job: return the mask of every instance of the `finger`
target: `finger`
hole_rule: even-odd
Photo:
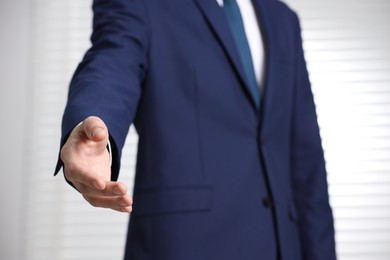
[[[132,199],[129,195],[123,196],[110,197],[92,196],[87,196],[83,195],[84,199],[88,202],[94,207],[109,208],[120,211],[124,211],[127,212],[126,208],[127,209],[130,209],[132,206]]]
[[[116,209],[112,209],[114,210],[126,213],[131,213],[132,211],[132,206],[128,207],[127,207]]]
[[[127,213],[131,213],[132,211],[132,206],[128,206],[130,207],[115,208],[110,208],[110,209],[120,212]]]
[[[105,182],[105,187],[104,189],[100,189],[78,182],[74,182],[76,183],[73,183],[76,187],[83,195],[90,196],[104,196],[108,197],[117,196],[125,196],[127,193],[127,187],[124,183],[118,182]]]
[[[105,141],[108,140],[108,131],[106,126],[103,121],[99,118],[95,116],[91,116],[86,119],[85,119],[81,125],[81,127],[84,132],[90,141],[91,140],[97,142]]]

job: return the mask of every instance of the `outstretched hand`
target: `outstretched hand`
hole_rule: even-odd
[[[120,182],[114,182],[110,181],[111,171],[109,153],[107,149],[108,139],[108,129],[102,120],[97,117],[89,117],[72,131],[67,141],[61,150],[61,158],[64,164],[64,173],[66,178],[80,191],[83,196],[92,206],[112,209],[121,212],[131,212],[132,208],[132,199],[127,193],[127,188],[125,184]]]

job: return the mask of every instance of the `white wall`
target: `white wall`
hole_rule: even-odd
[[[22,258],[21,253],[22,235],[21,237],[23,207],[22,206],[23,194],[22,181],[25,170],[25,138],[27,102],[28,92],[28,75],[27,71],[28,65],[29,17],[29,0],[0,0],[0,96],[0,204],[1,208],[0,212],[0,259],[8,259],[17,260]]]

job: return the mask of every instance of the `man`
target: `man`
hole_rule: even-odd
[[[235,1],[195,0],[95,0],[94,5],[94,31],[91,39],[93,44],[76,71],[70,86],[68,103],[64,114],[61,156],[56,173],[63,165],[66,179],[93,205],[131,213],[125,259],[189,260],[198,259],[335,260],[333,220],[328,198],[325,167],[313,100],[302,50],[299,24],[296,15],[282,3],[272,0]],[[138,154],[133,203],[125,184],[117,182],[121,152],[130,123],[135,124],[139,137]]]

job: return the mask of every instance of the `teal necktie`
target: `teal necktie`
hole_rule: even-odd
[[[257,107],[259,108],[260,104],[260,93],[256,78],[251,54],[249,45],[246,36],[244,26],[239,7],[238,6],[236,0],[224,0],[224,4],[223,9],[227,18],[228,23],[232,34],[235,41],[238,52],[244,69],[248,84],[249,84],[249,89],[255,101]]]

